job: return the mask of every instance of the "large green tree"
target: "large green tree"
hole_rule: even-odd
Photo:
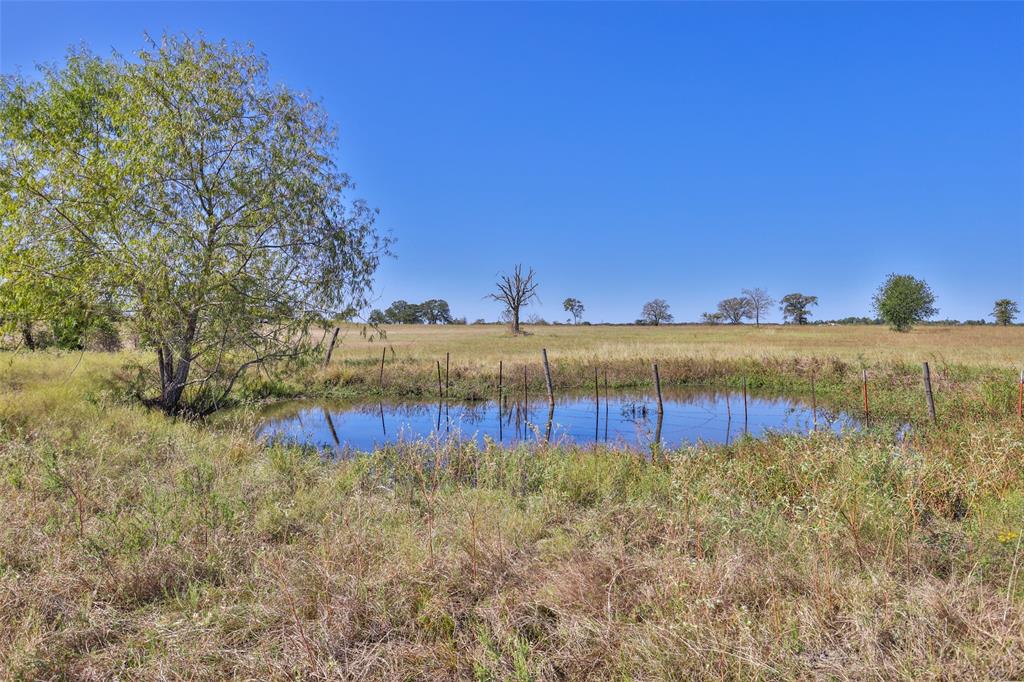
[[[817,296],[805,295],[798,293],[791,293],[784,296],[780,299],[780,309],[783,314],[783,318],[796,324],[801,325],[807,324],[807,319],[811,314],[809,310],[810,306],[819,304]]]
[[[1005,326],[1012,324],[1014,320],[1020,311],[1019,305],[1015,301],[1005,298],[995,301],[992,314],[997,324]]]
[[[420,304],[423,318],[427,323],[434,324],[451,324],[455,321],[450,310],[450,305],[446,300],[440,299],[430,299]]]
[[[929,319],[937,314],[938,310],[934,305],[936,298],[927,283],[910,275],[890,274],[877,291],[873,299],[873,306],[879,317],[895,331],[903,332],[908,331],[916,323]]]
[[[117,56],[104,60],[84,50],[71,51],[63,67],[43,69],[37,81],[5,76],[0,91],[0,172],[5,240],[0,280],[7,283],[54,275],[73,291],[91,291],[113,304],[157,356],[148,400],[169,412],[212,409],[223,401],[239,377],[250,368],[304,352],[314,322],[363,305],[379,260],[389,244],[374,228],[376,211],[344,197],[352,184],[334,161],[336,134],[320,104],[269,81],[267,61],[251,47],[166,35],[128,59]]]

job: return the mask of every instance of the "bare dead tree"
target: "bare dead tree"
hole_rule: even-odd
[[[520,334],[520,309],[525,306],[532,300],[539,300],[536,291],[539,285],[535,280],[535,272],[531,267],[524,276],[522,265],[517,263],[511,275],[500,274],[497,284],[497,291],[488,295],[488,297],[505,305],[511,319],[511,330],[514,335]]]
[[[755,288],[751,289],[743,289],[742,294],[748,300],[750,311],[755,320],[755,324],[759,326],[761,315],[767,313],[768,311],[775,302],[769,294],[763,288]]]

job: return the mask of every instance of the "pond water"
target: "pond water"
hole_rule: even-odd
[[[659,417],[656,396],[651,392],[615,392],[596,400],[594,394],[559,397],[552,411],[546,398],[524,402],[506,395],[499,410],[498,400],[442,403],[407,402],[359,403],[292,402],[277,404],[264,411],[258,434],[269,439],[323,449],[368,451],[377,446],[405,440],[460,438],[484,443],[485,437],[509,445],[525,441],[573,442],[578,444],[603,443],[645,448],[658,441],[669,448],[698,442],[727,444],[747,433],[757,438],[769,432],[808,432],[816,428],[839,431],[859,427],[856,419],[783,396],[743,395],[738,392],[674,389],[663,391],[664,412]]]

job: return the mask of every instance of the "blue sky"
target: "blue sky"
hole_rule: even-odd
[[[1024,4],[627,4],[55,3],[18,3],[0,2],[0,70],[30,72],[36,62],[59,62],[69,44],[84,42],[101,54],[140,48],[144,32],[202,32],[209,38],[250,41],[270,60],[273,79],[320,97],[342,133],[338,160],[359,184],[356,193],[381,209],[380,225],[397,237],[396,254],[379,271],[377,293],[382,307],[394,299],[447,298],[457,316],[497,318],[498,305],[484,299],[497,273],[520,261],[538,270],[542,304],[532,310],[550,319],[565,318],[560,302],[569,295],[584,300],[590,321],[632,321],[649,298],[664,297],[679,320],[692,320],[744,287],[762,286],[776,297],[796,291],[820,296],[819,318],[869,314],[871,294],[889,271],[925,277],[937,294],[941,317],[978,318],[988,314],[996,297],[1024,298]]]

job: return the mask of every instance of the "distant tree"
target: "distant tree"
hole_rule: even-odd
[[[671,323],[674,319],[670,311],[669,304],[663,299],[658,298],[650,301],[643,305],[641,318],[645,324],[653,325],[657,326],[663,323]]]
[[[749,309],[755,320],[755,324],[759,327],[760,317],[765,314],[775,302],[769,294],[763,288],[755,288],[753,289],[743,289],[741,293],[749,301]]]
[[[706,312],[702,314],[702,322],[705,324],[715,325],[720,324],[725,321],[725,316],[720,312],[716,312],[710,313]]]
[[[387,316],[379,309],[372,310],[367,319],[367,322],[372,325],[379,325],[384,324],[388,322]]]
[[[420,310],[423,320],[431,324],[450,324],[454,322],[448,302],[442,299],[430,299],[420,304]]]
[[[388,323],[399,324],[413,324],[422,323],[424,320],[422,308],[419,304],[412,304],[404,300],[395,300],[384,312],[384,317]]]
[[[780,307],[784,320],[788,320],[795,324],[802,325],[807,324],[808,318],[811,314],[808,309],[811,305],[817,305],[819,299],[815,296],[805,295],[798,293],[791,293],[782,297]]]
[[[926,282],[909,275],[890,274],[874,295],[873,306],[878,315],[894,330],[900,332],[908,331],[916,323],[921,322],[935,316],[939,311],[934,305],[936,298]]]
[[[539,285],[535,280],[535,272],[531,267],[525,275],[521,264],[517,264],[511,275],[500,274],[498,282],[496,283],[497,291],[488,295],[488,297],[503,304],[511,325],[511,330],[514,335],[520,334],[520,310],[534,300],[539,300],[536,292]]]
[[[526,321],[528,324],[542,326],[546,326],[550,324],[547,320],[538,314],[534,313],[529,316]]]
[[[1004,298],[996,301],[991,316],[994,317],[997,324],[1005,326],[1012,324],[1021,311],[1018,305],[1014,300]]]
[[[717,308],[719,313],[732,324],[737,324],[741,323],[743,319],[748,319],[754,316],[749,298],[743,297],[731,297],[723,300],[719,302]]]
[[[581,317],[584,311],[584,305],[578,299],[570,297],[565,299],[563,302],[563,308],[572,315],[574,323],[578,324]]]
[[[833,320],[816,321],[815,324],[855,325],[879,325],[884,324],[884,321],[879,318],[861,317],[851,316],[849,317]]]

